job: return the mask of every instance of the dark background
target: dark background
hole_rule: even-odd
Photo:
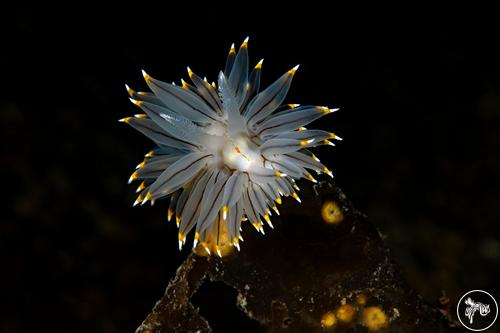
[[[45,332],[131,332],[142,322],[188,252],[178,253],[175,225],[166,223],[166,201],[160,201],[153,207],[130,207],[135,198],[135,186],[126,186],[127,178],[152,145],[147,139],[117,120],[138,112],[128,101],[123,83],[144,91],[140,68],[164,81],[186,79],[186,65],[212,81],[223,66],[231,41],[239,45],[248,34],[251,64],[264,57],[263,82],[264,86],[293,66],[301,63],[287,102],[341,107],[341,111],[317,122],[316,127],[333,130],[345,139],[334,149],[319,149],[318,156],[334,171],[338,185],[380,229],[408,281],[430,303],[434,305],[444,289],[454,303],[469,289],[486,289],[500,300],[500,184],[500,73],[497,30],[487,24],[462,19],[453,24],[421,17],[411,22],[403,15],[394,21],[380,18],[369,21],[359,18],[340,23],[343,14],[318,8],[316,12],[266,13],[266,8],[248,7],[249,17],[212,11],[167,10],[139,6],[123,12],[69,7],[63,12],[28,8],[5,10],[2,15],[0,126],[3,194],[0,233],[0,332],[19,332],[34,329]],[[236,326],[253,327],[235,307],[235,293],[222,285],[205,285],[194,299],[218,333]]]

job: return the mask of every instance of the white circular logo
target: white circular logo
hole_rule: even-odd
[[[496,321],[498,314],[498,306],[496,301],[491,294],[482,290],[471,290],[462,296],[457,305],[457,315],[460,322],[463,326],[472,331],[483,331],[491,327]]]

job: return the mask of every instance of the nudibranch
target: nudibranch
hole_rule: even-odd
[[[299,65],[292,68],[264,90],[260,91],[260,82],[263,59],[249,72],[248,41],[247,37],[237,52],[232,44],[224,69],[218,74],[217,83],[200,78],[188,66],[187,71],[192,84],[182,81],[181,86],[160,81],[143,72],[144,78],[151,92],[137,92],[126,86],[131,102],[145,112],[119,120],[130,125],[156,143],[156,147],[145,155],[144,161],[139,164],[128,181],[142,180],[137,190],[139,195],[134,205],[170,196],[167,219],[171,220],[174,216],[179,230],[178,235],[179,249],[185,244],[187,234],[195,228],[193,249],[200,243],[208,254],[215,252],[221,257],[221,247],[230,245],[240,250],[241,222],[248,221],[260,232],[264,234],[264,221],[273,229],[270,217],[273,211],[279,215],[276,203],[281,204],[283,196],[290,196],[300,202],[296,180],[302,178],[317,182],[308,170],[332,175],[331,171],[308,149],[320,145],[335,145],[329,140],[341,138],[331,132],[307,129],[303,127],[320,117],[338,110],[326,107],[283,103]]]

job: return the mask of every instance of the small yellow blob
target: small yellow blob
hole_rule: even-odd
[[[328,311],[330,312],[326,312],[322,317],[321,322],[321,326],[325,328],[329,328],[334,326],[336,324],[337,320],[333,312]]]
[[[367,299],[366,295],[364,294],[359,294],[358,296],[357,294],[356,301],[358,305],[366,305]]]
[[[351,323],[354,318],[356,314],[356,312],[353,306],[349,304],[344,304],[339,307],[336,312],[336,315],[339,320],[345,323]]]
[[[325,201],[321,209],[322,218],[323,218],[325,222],[332,224],[337,224],[341,222],[344,218],[343,214],[340,208],[335,201]]]
[[[371,331],[377,331],[387,327],[389,323],[388,317],[385,313],[380,307],[376,306],[372,306],[365,309],[363,313],[362,320],[363,325],[367,327]]]

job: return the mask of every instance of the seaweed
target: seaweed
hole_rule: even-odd
[[[167,286],[165,293],[137,330],[138,333],[155,332],[213,332],[210,324],[193,304],[191,300],[196,291],[207,281],[220,281],[237,291],[236,305],[249,318],[258,322],[263,332],[444,332],[462,332],[455,324],[446,318],[440,310],[425,303],[418,293],[409,286],[391,258],[389,250],[376,227],[368,221],[367,217],[356,209],[334,182],[324,178],[314,186],[304,186],[301,195],[304,202],[300,205],[293,200],[285,200],[275,230],[262,237],[256,232],[244,232],[245,245],[240,252],[234,252],[222,258],[201,256],[193,251],[178,269],[176,275]],[[217,308],[217,300],[212,302]]]

